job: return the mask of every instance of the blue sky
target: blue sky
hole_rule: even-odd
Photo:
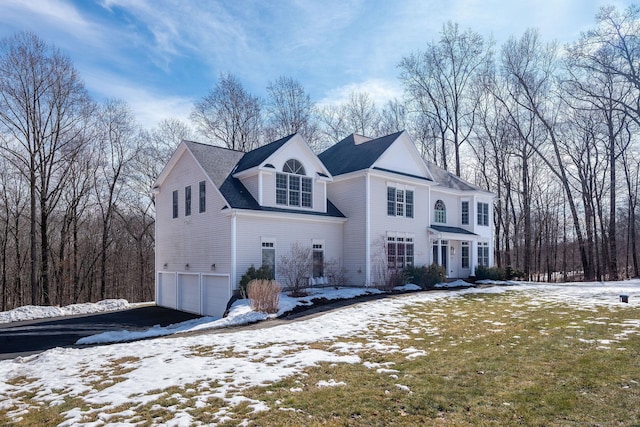
[[[143,126],[152,127],[164,118],[173,117],[187,121],[194,100],[203,97],[215,84],[220,73],[234,73],[251,93],[263,97],[268,83],[283,75],[297,79],[311,95],[313,100],[325,104],[341,102],[354,90],[369,92],[380,106],[389,99],[401,96],[397,66],[402,57],[421,50],[427,42],[437,39],[443,24],[449,20],[495,40],[499,45],[513,35],[518,37],[529,27],[539,28],[543,39],[564,43],[576,40],[580,33],[594,24],[594,16],[602,5],[613,4],[623,9],[631,2],[618,0],[344,0],[230,0],[224,1],[148,0],[1,0],[0,5],[0,38],[21,30],[33,31],[46,41],[54,44],[70,56],[93,96],[99,100],[109,97],[126,100]]]

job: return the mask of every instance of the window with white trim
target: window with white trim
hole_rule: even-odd
[[[199,181],[199,213],[204,213],[206,210],[206,183],[205,181],[201,181],[200,183]]]
[[[324,277],[324,251],[322,243],[313,243],[312,246],[313,275],[313,279],[314,278]]]
[[[469,225],[469,201],[462,201],[461,204],[461,224],[464,225]]]
[[[174,190],[172,194],[172,217],[174,218],[178,218],[178,208],[179,210],[178,201],[178,196],[179,198],[178,190]]]
[[[446,207],[443,201],[441,200],[437,200],[434,207],[434,222],[437,223],[446,223]]]
[[[489,205],[488,203],[478,202],[477,205],[477,224],[483,226],[488,226],[489,224]]]
[[[304,176],[305,170],[301,162],[294,159],[290,159],[284,164],[283,171],[276,174],[276,204],[281,205],[306,207],[311,209],[313,200],[312,193],[313,182],[311,178]]]
[[[268,266],[270,270],[272,280],[275,276],[275,242],[271,240],[264,240],[261,242],[262,256],[262,266]]]
[[[479,242],[478,245],[478,265],[487,266],[489,266],[489,244],[486,242]]]
[[[191,186],[186,186],[185,189],[185,216],[190,216],[191,214]]]
[[[387,236],[387,265],[389,269],[401,269],[414,264],[414,248],[413,237],[395,236]]]
[[[466,269],[470,268],[470,247],[469,242],[467,242],[463,241],[462,243],[461,241],[461,268]]]
[[[404,190],[389,186],[387,189],[387,212],[388,216],[397,216],[409,218],[413,218],[414,204],[414,194],[413,190]]]

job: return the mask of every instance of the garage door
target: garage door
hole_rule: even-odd
[[[160,272],[158,275],[158,279],[156,301],[157,305],[160,306],[175,309],[177,308],[177,290],[176,273],[172,272]]]
[[[178,310],[199,314],[201,314],[200,283],[199,284],[200,279],[199,274],[190,274],[180,273],[178,276]]]
[[[226,309],[226,305],[231,297],[231,292],[230,279],[228,275],[206,275],[202,274],[203,286],[203,296],[204,302],[203,307],[204,311],[203,315],[218,317],[222,317]]]

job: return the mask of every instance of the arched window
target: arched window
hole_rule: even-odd
[[[300,175],[305,175],[305,171],[304,167],[301,162],[295,159],[289,159],[285,164],[283,168],[283,172],[288,173],[290,173]]]
[[[437,200],[435,204],[434,211],[435,215],[434,216],[434,222],[439,223],[446,223],[446,208],[444,202],[441,200]]]
[[[306,177],[304,167],[301,162],[295,159],[290,159],[283,165],[283,173],[276,173],[276,204],[280,205],[295,206],[299,206],[308,208],[312,208],[312,178]]]

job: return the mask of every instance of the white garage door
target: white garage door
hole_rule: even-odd
[[[203,286],[203,296],[204,302],[203,307],[204,311],[203,315],[218,317],[222,317],[226,309],[226,305],[231,297],[231,292],[230,279],[228,275],[206,275],[202,274]]]
[[[201,314],[200,283],[199,284],[200,279],[199,274],[188,274],[180,273],[178,276],[178,310],[199,314]]]
[[[157,305],[160,306],[175,309],[177,308],[177,290],[176,273],[172,272],[160,272],[158,275],[158,280],[156,300]]]

